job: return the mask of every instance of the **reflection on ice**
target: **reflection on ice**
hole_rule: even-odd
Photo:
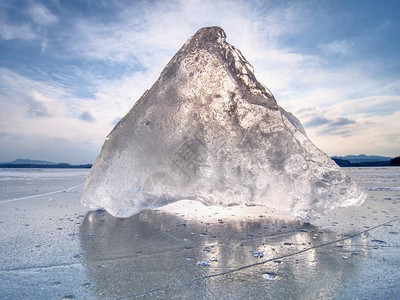
[[[296,221],[261,218],[250,220],[216,219],[204,221],[184,219],[180,216],[158,211],[145,211],[132,217],[124,219],[115,218],[104,211],[88,212],[80,228],[80,239],[88,277],[92,282],[92,286],[99,297],[110,298],[142,295],[167,297],[172,295],[189,298],[196,297],[230,298],[255,297],[301,297],[307,295],[307,297],[330,295],[352,271],[354,265],[342,257],[353,243],[360,244],[359,239],[355,238],[339,243],[342,247],[335,245],[313,249],[312,247],[339,239],[335,233],[320,230],[313,226]],[[256,295],[246,294],[250,291],[258,291]],[[243,284],[249,285],[249,289],[242,289]],[[315,281],[305,280],[311,276]]]

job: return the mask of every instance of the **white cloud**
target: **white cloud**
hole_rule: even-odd
[[[339,55],[344,56],[348,54],[351,50],[352,44],[353,44],[351,41],[347,40],[338,40],[325,44],[319,44],[318,47],[319,48],[326,54],[331,55]]]
[[[89,111],[84,111],[80,116],[80,118],[82,121],[89,122],[95,122],[96,120]]]
[[[45,155],[52,151],[39,151],[38,148],[53,147],[59,149],[59,153],[53,153],[49,158],[53,157],[57,161],[84,163],[92,162],[97,154],[106,137],[115,124],[115,120],[124,116],[145,91],[156,79],[159,74],[145,73],[138,73],[114,80],[95,80],[96,88],[95,98],[77,98],[70,94],[65,87],[56,82],[34,80],[4,68],[0,68],[0,107],[0,144],[7,145],[0,152],[3,160],[14,159],[19,151],[5,150],[13,147],[25,149],[26,153],[35,153],[42,155],[35,157],[46,159]],[[80,148],[86,155],[81,157]],[[62,140],[62,147],[57,143]]]
[[[389,116],[372,116],[368,118],[359,118],[356,125],[351,127],[351,137],[344,135],[337,135],[321,136],[316,128],[307,130],[307,133],[313,142],[331,155],[361,154],[361,153],[370,154],[378,154],[390,156],[399,156],[399,141],[400,124],[398,121],[400,117],[400,111],[398,111]]]
[[[43,52],[45,52],[48,46],[47,41],[43,40],[40,45],[42,53]]]
[[[400,115],[400,95],[395,95],[387,96],[383,95],[344,100],[325,106],[313,106],[307,107],[294,111],[296,115],[302,122],[305,126],[308,135],[313,142],[331,155],[344,155],[350,153],[361,153],[372,154],[376,153],[389,156],[399,155],[394,151],[399,151],[399,142],[400,122],[398,122]]]
[[[58,22],[58,17],[51,12],[48,8],[43,5],[39,3],[32,3],[30,7],[28,8],[27,12],[31,18],[36,24],[41,25],[51,25],[57,22]]]
[[[0,86],[4,87],[0,91],[0,104],[2,108],[0,112],[0,127],[2,132],[7,134],[0,135],[0,143],[6,147],[2,150],[14,147],[16,149],[20,147],[29,153],[41,153],[38,149],[54,146],[59,139],[64,140],[64,147],[57,155],[59,161],[85,162],[84,159],[88,159],[88,155],[81,158],[78,149],[84,152],[90,149],[90,158],[89,162],[93,160],[94,156],[103,142],[105,137],[112,128],[111,124],[116,115],[122,114],[119,110],[115,110],[112,102],[98,99],[93,106],[93,99],[81,99],[75,98],[66,91],[58,84],[51,82],[44,82],[33,80],[0,67]],[[83,126],[80,118],[83,111],[87,111],[91,114],[101,116],[102,122],[88,122]],[[10,151],[7,155],[15,155],[18,151]],[[8,142],[11,138],[13,143]],[[21,137],[19,140],[14,137]]]
[[[6,40],[16,40],[18,39],[27,41],[32,40],[36,38],[36,34],[35,33],[32,29],[30,25],[25,24],[19,25],[11,25],[0,21],[0,35],[1,39]]]

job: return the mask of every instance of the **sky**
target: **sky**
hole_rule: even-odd
[[[190,36],[202,27],[218,25],[225,30],[228,42],[238,48],[254,67],[257,79],[271,90],[280,106],[296,115],[304,126],[311,141],[329,155],[372,154],[394,157],[400,154],[400,1],[339,0],[291,1],[218,1],[198,0],[167,1],[37,0],[0,0],[0,161],[11,161],[18,158],[28,158],[73,163],[92,163],[99,153],[106,136],[142,95],[156,81],[164,67]]]

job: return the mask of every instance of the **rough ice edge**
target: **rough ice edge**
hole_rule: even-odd
[[[293,135],[305,148],[314,147],[320,151],[324,155],[322,163],[325,164],[328,162],[336,164],[328,155],[318,148],[309,140],[305,131],[299,120],[291,113],[286,111],[279,106],[279,110],[282,116],[283,123],[289,130]],[[359,186],[355,183],[358,190],[358,197],[350,198],[346,199],[339,205],[336,203],[328,208],[322,213],[318,215],[305,215],[303,211],[292,211],[291,214],[299,218],[304,221],[309,223],[315,221],[319,216],[324,215],[329,211],[338,208],[342,208],[352,206],[360,206],[366,200],[367,196],[365,192],[361,190]],[[339,167],[340,171],[347,176],[346,172],[341,168]],[[271,206],[272,207],[279,210],[277,207]],[[288,122],[285,122],[285,117]]]

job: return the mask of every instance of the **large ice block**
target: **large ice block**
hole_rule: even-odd
[[[81,202],[91,209],[105,209],[116,217],[128,217],[146,209],[159,207],[182,199],[198,200],[204,204],[228,206],[243,204],[268,206],[297,216],[306,221],[311,221],[329,209],[361,204],[365,196],[351,179],[325,154],[310,141],[297,118],[280,107],[271,92],[256,80],[251,65],[236,48],[226,42],[224,31],[218,27],[209,27],[201,29],[189,39],[167,65],[156,82],[136,103],[128,114],[119,122],[108,136],[87,178]]]

